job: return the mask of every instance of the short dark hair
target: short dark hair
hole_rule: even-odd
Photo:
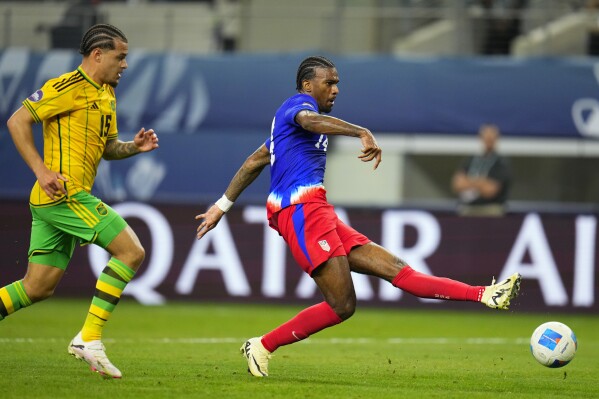
[[[332,61],[323,56],[310,56],[302,61],[298,68],[296,78],[296,90],[301,92],[302,88],[302,81],[314,78],[316,68],[336,68]]]
[[[79,52],[85,56],[89,55],[95,48],[99,48],[109,50],[114,50],[115,46],[114,39],[118,39],[126,43],[128,42],[126,37],[123,32],[114,26],[109,24],[97,24],[88,29],[81,41]]]

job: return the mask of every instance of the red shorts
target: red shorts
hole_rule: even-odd
[[[339,220],[332,205],[325,203],[303,203],[289,206],[272,215],[269,221],[271,227],[277,231],[285,240],[291,250],[293,257],[305,272],[311,275],[316,268],[330,259],[339,256],[347,256],[352,248],[371,242],[368,238]]]

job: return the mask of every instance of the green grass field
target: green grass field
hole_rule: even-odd
[[[123,372],[122,380],[105,380],[66,353],[67,344],[80,328],[89,302],[54,298],[17,313],[0,323],[0,397],[5,398],[297,398],[512,398],[599,398],[599,318],[593,315],[531,314],[492,311],[468,312],[360,308],[349,321],[320,333],[301,343],[280,348],[271,360],[269,378],[258,379],[247,374],[245,362],[238,351],[244,339],[264,333],[294,315],[301,308],[296,306],[236,305],[177,303],[156,307],[145,307],[128,300],[122,301],[105,330],[104,339],[109,357]],[[553,318],[571,326],[578,336],[579,348],[576,358],[563,369],[549,369],[537,364],[529,353],[528,338],[536,326]]]

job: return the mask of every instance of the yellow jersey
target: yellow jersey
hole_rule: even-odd
[[[106,84],[100,86],[87,76],[80,65],[76,70],[46,82],[42,88],[22,102],[29,111],[36,123],[43,123],[43,136],[44,142],[43,157],[45,165],[51,170],[60,173],[69,180],[64,183],[68,196],[84,191],[91,192],[96,175],[107,141],[118,138],[116,114],[116,100],[113,87]],[[30,201],[31,206],[48,206],[64,201],[65,197],[58,199],[49,198],[36,180],[31,192]]]

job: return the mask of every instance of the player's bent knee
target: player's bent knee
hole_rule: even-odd
[[[353,316],[353,315],[355,312],[355,308],[353,308],[349,311],[348,311],[341,316],[340,317],[344,320],[346,320]]]
[[[136,270],[137,270],[145,258],[145,249],[140,245],[133,245],[124,257],[125,259],[123,260],[127,265]]]
[[[25,291],[27,295],[33,304],[34,303],[39,302],[49,298],[53,295],[55,290],[54,287],[48,287],[29,285],[24,280],[24,285]]]
[[[354,301],[348,300],[350,301],[344,301],[334,306],[333,305],[333,309],[338,316],[343,320],[346,320],[350,318],[355,312],[356,304],[355,299]]]
[[[347,308],[341,311],[335,313],[343,320],[346,320],[350,318],[355,312],[355,307],[353,308]]]
[[[136,246],[135,250],[133,256],[134,254],[135,259],[134,260],[135,264],[138,266],[142,263],[145,258],[145,249],[142,247],[144,246],[138,245],[140,246]]]
[[[53,290],[48,290],[40,292],[37,295],[31,296],[28,297],[31,299],[32,303],[39,302],[49,298],[54,295],[54,290],[52,289]]]
[[[26,273],[22,280],[22,282],[25,293],[32,303],[41,301],[50,297],[54,294],[55,289],[58,285],[64,273],[64,269],[57,267],[45,265],[40,263],[30,262]],[[38,257],[35,259],[39,260],[41,258]]]
[[[137,270],[145,258],[145,250],[141,244],[137,242],[132,241],[126,244],[128,245],[120,246],[117,251],[113,249],[112,256],[119,260],[125,264],[132,269]]]

